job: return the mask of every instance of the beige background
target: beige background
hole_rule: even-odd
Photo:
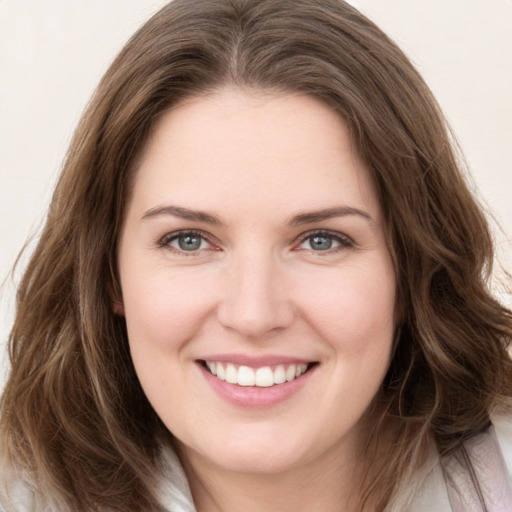
[[[98,80],[122,45],[144,20],[167,1],[160,0],[0,0],[0,281],[4,280],[24,242],[40,227],[63,156],[75,125]],[[492,210],[506,232],[496,234],[504,263],[511,271],[512,200],[512,0],[352,0],[353,4],[375,21],[397,41],[424,75],[445,111],[465,153],[481,196]],[[0,352],[3,348],[12,318],[14,285],[9,277],[3,286],[0,298]],[[512,304],[510,296],[500,291],[501,299]]]

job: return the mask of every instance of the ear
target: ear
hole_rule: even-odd
[[[109,285],[108,290],[109,295],[111,300],[111,304],[112,310],[115,315],[124,317],[125,313],[124,304],[122,299],[122,295],[120,287],[114,279],[114,282]]]
[[[117,300],[112,300],[112,307],[115,315],[120,316],[125,316],[125,312],[124,305],[121,301]]]

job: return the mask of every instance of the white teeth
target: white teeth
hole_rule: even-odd
[[[238,372],[238,385],[243,386],[255,386],[255,373],[253,369],[249,367],[245,366],[240,366]]]
[[[280,384],[286,382],[286,373],[284,367],[280,364],[274,371],[274,383],[276,384]]]
[[[286,372],[286,379],[287,381],[291,381],[295,379],[295,377],[296,369],[294,365],[290,366],[289,366]]]
[[[270,367],[257,368],[256,372],[255,385],[261,387],[271,387],[274,383],[274,376],[272,371]]]
[[[212,375],[217,376],[220,380],[224,380],[232,384],[237,384],[240,386],[246,386],[269,387],[291,381],[302,375],[308,368],[308,364],[291,365],[287,366],[283,365],[279,365],[273,369],[269,366],[261,367],[256,369],[246,366],[241,366],[237,368],[234,364],[228,364],[216,362],[206,361],[206,365]]]
[[[233,384],[237,384],[238,382],[238,378],[237,371],[234,365],[230,364],[228,364],[226,368],[225,378],[226,382],[232,383]]]
[[[299,364],[301,365],[297,365],[295,375],[295,377],[299,377],[301,375],[305,372],[307,368],[307,364]]]
[[[221,364],[217,364],[216,367],[216,376],[221,380],[225,380],[225,372],[224,368]]]
[[[217,375],[216,364],[212,362],[208,362],[206,363],[210,371],[213,375]]]

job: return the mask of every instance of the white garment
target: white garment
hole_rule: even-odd
[[[501,416],[492,418],[493,426],[489,430],[466,443],[478,484],[482,490],[485,498],[485,509],[482,505],[481,501],[475,498],[477,494],[472,487],[472,480],[468,477],[468,473],[461,468],[456,457],[445,465],[446,472],[452,475],[451,483],[447,483],[444,473],[439,462],[425,481],[424,485],[409,508],[410,512],[485,512],[512,512],[512,418]]]
[[[489,487],[487,497],[493,503],[487,503],[489,512],[512,512],[512,495],[503,496],[497,494],[496,485],[498,478],[507,478],[506,488],[511,490],[512,474],[512,418],[496,417],[493,421],[493,426],[506,467],[504,474],[496,475],[496,467],[487,467],[478,472],[481,485]],[[426,479],[421,489],[409,507],[409,512],[482,512],[479,502],[470,507],[465,503],[451,503],[448,488],[441,465],[437,463]],[[167,454],[164,474],[168,473],[169,477],[165,476],[166,483],[162,487],[161,500],[169,512],[196,512],[188,484],[180,463],[175,454]],[[477,446],[479,438],[488,435],[483,434],[470,443]],[[484,462],[489,459],[488,454],[484,454]]]
[[[169,451],[162,457],[162,465],[163,473],[160,487],[159,498],[162,504],[168,512],[196,512],[188,483],[182,467],[178,458],[173,452]],[[477,504],[458,509],[451,504],[447,484],[439,462],[427,477],[421,490],[415,498],[409,508],[409,512],[481,512],[482,508]],[[512,418],[493,418],[493,424],[504,461],[507,468],[508,483],[512,482]],[[40,510],[36,510],[31,492],[25,487],[20,487],[16,492],[15,499],[10,501],[8,506],[0,504],[0,512],[44,512]],[[501,496],[494,500],[491,495],[492,505],[488,512],[512,512],[511,501],[501,501]],[[491,471],[484,475],[483,488],[488,482],[491,487],[490,494],[494,493],[492,467]],[[512,500],[512,495],[502,499]],[[479,478],[483,475],[478,473]]]
[[[161,488],[160,497],[162,505],[170,512],[196,512],[188,483],[180,463],[177,457],[174,453],[167,453],[165,457],[165,462],[166,470],[164,474],[164,482]],[[427,479],[420,493],[414,500],[409,508],[410,512],[452,512],[445,480],[440,464],[438,464],[430,474]],[[512,458],[512,446],[510,455]]]

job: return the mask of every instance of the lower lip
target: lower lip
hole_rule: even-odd
[[[247,386],[241,386],[223,381],[213,376],[204,366],[199,365],[202,372],[206,380],[217,394],[222,398],[234,405],[241,407],[262,408],[273,406],[285,401],[301,390],[304,385],[308,382],[316,367],[311,368],[299,377],[291,381],[267,387]]]

